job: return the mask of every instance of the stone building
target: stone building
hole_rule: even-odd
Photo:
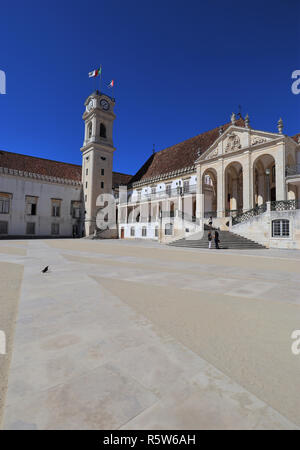
[[[276,132],[252,129],[248,116],[244,119],[233,114],[229,122],[178,144],[152,154],[134,176],[113,172],[113,157],[115,150],[113,142],[113,128],[115,99],[96,91],[85,101],[84,122],[84,140],[82,148],[82,166],[0,151],[0,236],[87,236],[152,239],[168,242],[184,237],[188,238],[202,231],[207,219],[212,217],[214,226],[254,240],[268,247],[300,248],[300,134],[292,137],[283,134],[283,121],[279,119]]]

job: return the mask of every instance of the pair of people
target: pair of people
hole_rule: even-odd
[[[221,248],[219,246],[220,239],[219,238],[219,233],[216,229],[215,231],[214,234],[214,238],[212,235],[211,231],[208,232],[208,241],[209,247],[207,248],[211,249],[212,241],[212,239],[214,239],[215,244],[215,248],[217,249]]]

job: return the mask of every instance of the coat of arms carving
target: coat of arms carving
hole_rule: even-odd
[[[227,143],[225,149],[225,153],[228,153],[237,150],[241,148],[240,140],[239,136],[233,133],[228,136],[228,138]]]

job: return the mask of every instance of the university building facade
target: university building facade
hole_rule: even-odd
[[[113,143],[114,99],[97,91],[85,101],[84,122],[84,140],[82,148],[82,166],[58,162],[0,151],[0,237],[20,236],[54,236],[69,237],[93,236],[101,238],[154,239],[165,243],[199,234],[210,217],[213,221],[213,226],[249,238],[267,247],[300,248],[300,134],[291,137],[284,134],[282,120],[278,120],[276,133],[252,129],[248,116],[244,119],[233,114],[229,122],[178,144],[152,154],[134,176],[113,172],[113,157],[115,150]],[[112,198],[113,214],[107,214],[107,202],[100,200],[107,195]]]

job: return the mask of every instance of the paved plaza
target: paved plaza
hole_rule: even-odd
[[[291,333],[300,328],[300,252],[272,250],[225,251],[171,248],[154,242],[106,240],[48,240],[0,241],[0,329],[5,331],[7,338],[7,355],[0,355],[0,416],[3,429],[296,429],[300,427],[300,357],[291,352]],[[41,274],[41,269],[47,265],[51,268],[47,274]]]

